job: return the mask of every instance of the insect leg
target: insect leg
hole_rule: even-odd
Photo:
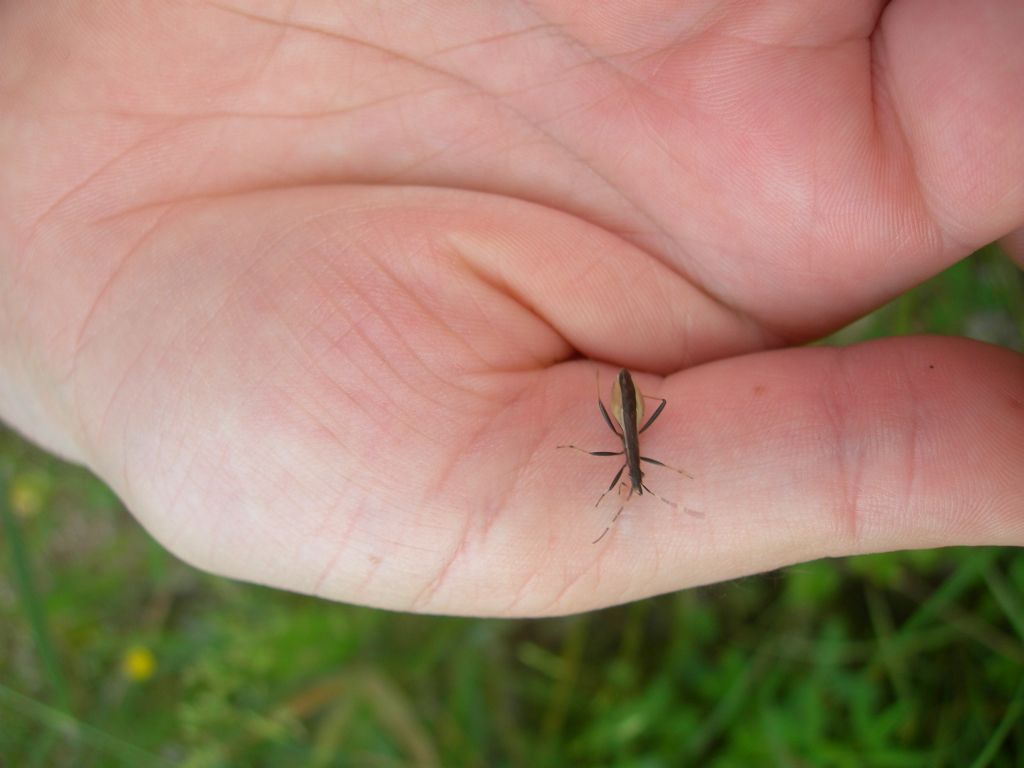
[[[615,427],[609,416],[601,398],[600,385],[599,379],[600,375],[600,370],[598,367],[595,371],[595,380],[597,395],[597,399],[600,411],[605,422],[614,433],[621,438],[621,434]]]
[[[623,452],[595,451],[589,451],[568,443],[567,445],[561,445],[557,446],[558,449],[567,448],[573,449],[594,456],[607,456],[622,455]]]
[[[676,472],[690,479],[695,479],[691,474],[684,470],[676,468],[654,459],[645,456],[641,456],[639,460],[666,468]]]
[[[599,498],[595,505],[595,509],[600,504],[603,499],[611,490],[615,488],[619,481],[622,475],[624,470],[626,469],[626,465],[623,465],[617,473],[614,478],[612,482],[608,488]]]
[[[603,403],[599,398],[598,400],[599,408],[603,417],[605,421],[609,427],[615,434],[621,438],[622,434],[616,429]]]
[[[638,434],[644,432],[659,416],[667,404],[667,400],[659,398],[649,398],[652,399],[660,400],[660,404],[651,416],[646,422],[643,427],[639,429]]]

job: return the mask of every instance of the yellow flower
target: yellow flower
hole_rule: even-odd
[[[156,664],[154,654],[145,646],[133,646],[127,650],[122,658],[122,673],[129,679],[136,682],[143,682],[147,680],[153,675]]]
[[[30,471],[17,474],[11,480],[8,490],[8,499],[13,512],[22,519],[26,519],[39,513],[46,503],[51,481],[48,475],[41,471]]]

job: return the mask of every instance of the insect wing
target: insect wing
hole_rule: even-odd
[[[612,415],[619,425],[621,429],[625,429],[622,407],[622,396],[620,382],[621,372],[613,382],[611,394],[611,403],[610,401]]]
[[[611,395],[611,408],[612,414],[622,429],[626,431],[626,426],[623,411],[623,404],[622,389],[624,385],[632,388],[635,393],[635,406],[636,416],[635,423],[639,425],[643,422],[644,410],[644,400],[641,392],[626,369],[621,369],[613,383]]]

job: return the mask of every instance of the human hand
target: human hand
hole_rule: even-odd
[[[1019,354],[962,339],[904,338],[843,349],[778,349],[832,331],[996,237],[1020,244],[1024,215],[1024,17],[1017,2],[905,2],[819,6],[632,4],[292,5],[243,1],[138,5],[0,6],[0,309],[0,414],[38,442],[97,471],[162,544],[202,569],[355,603],[445,613],[536,615],[582,610],[824,556],[927,546],[1024,542],[1024,362]],[[700,517],[635,498],[607,537],[592,545],[615,509],[592,507],[617,465],[554,449],[561,442],[616,449],[594,405],[594,365],[571,361],[578,356],[604,361],[606,387],[617,365],[668,376],[635,375],[643,390],[670,402],[643,442],[645,453],[686,468],[695,479],[651,475],[651,486]]]

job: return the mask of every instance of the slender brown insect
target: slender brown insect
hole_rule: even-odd
[[[649,419],[638,428],[644,417],[644,396],[635,385],[629,371],[621,368],[612,387],[611,400],[611,411],[621,430],[616,429],[598,393],[598,404],[602,417],[609,427],[622,441],[623,451],[589,451],[573,445],[562,445],[557,448],[571,448],[595,456],[625,456],[625,462],[615,475],[609,487],[599,498],[595,506],[599,506],[604,497],[617,486],[625,470],[629,470],[629,490],[625,500],[605,530],[593,543],[599,542],[608,532],[633,494],[642,495],[646,492],[672,507],[677,505],[657,495],[644,484],[644,474],[639,463],[644,462],[667,468],[692,479],[689,473],[640,454],[639,435],[648,429],[663,411],[668,401],[661,398],[650,398],[661,402]]]

